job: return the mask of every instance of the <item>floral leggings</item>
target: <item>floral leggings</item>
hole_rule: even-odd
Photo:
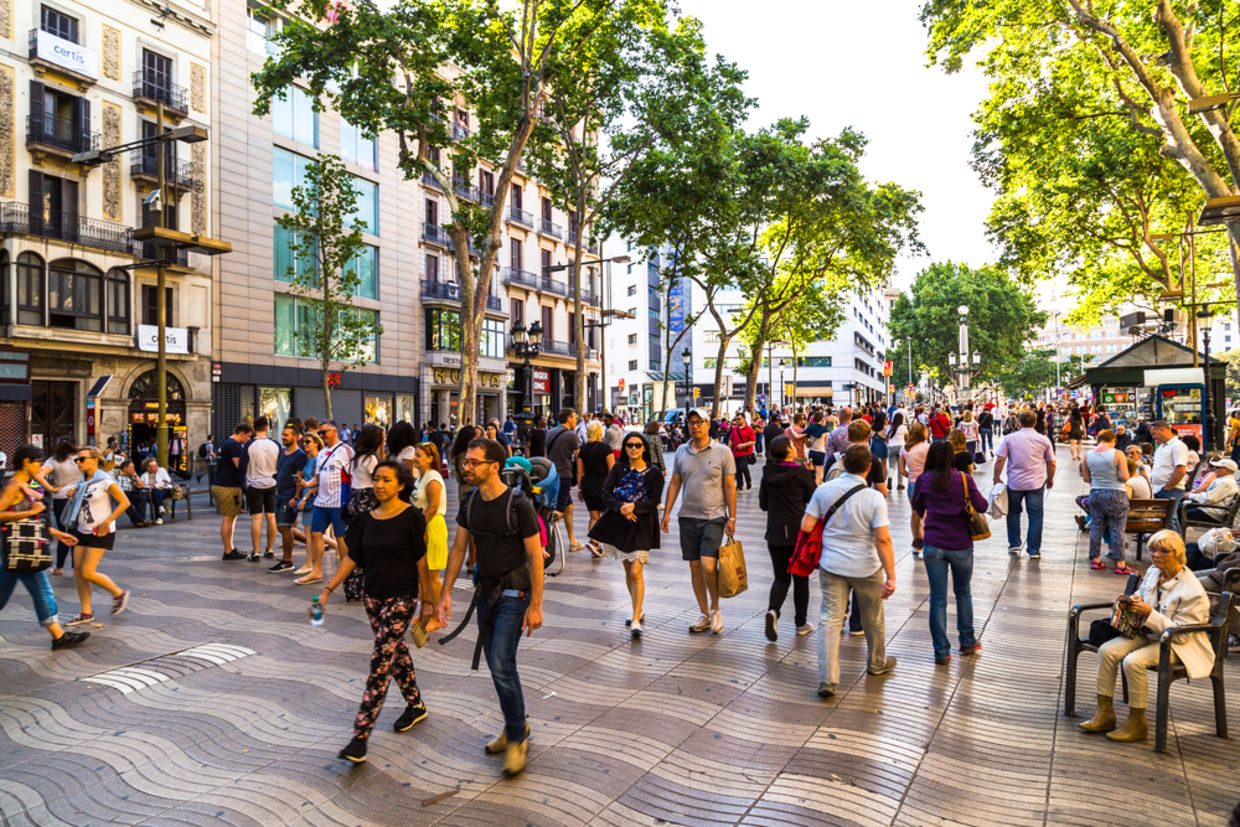
[[[370,670],[362,700],[354,723],[355,737],[368,738],[380,712],[386,696],[390,679],[394,675],[407,704],[417,704],[420,699],[413,664],[404,636],[413,619],[417,599],[412,596],[381,598],[365,595],[363,599],[368,618],[376,635],[375,646],[371,657]]]

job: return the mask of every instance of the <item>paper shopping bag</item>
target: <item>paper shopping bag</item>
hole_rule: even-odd
[[[735,596],[748,589],[747,573],[741,541],[733,540],[720,546],[717,572],[719,595],[722,599]]]

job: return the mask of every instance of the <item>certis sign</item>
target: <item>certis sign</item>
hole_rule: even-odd
[[[188,354],[188,329],[168,327],[165,330],[165,352],[175,354]],[[137,325],[136,340],[138,349],[145,352],[158,352],[158,327],[154,325]]]
[[[99,76],[97,52],[80,45],[53,35],[40,29],[35,31],[35,57],[39,59],[78,74],[97,79]]]

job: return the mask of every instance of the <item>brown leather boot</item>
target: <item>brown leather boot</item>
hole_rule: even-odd
[[[1079,727],[1086,732],[1093,733],[1108,733],[1116,728],[1117,721],[1111,696],[1097,695],[1097,708],[1094,716],[1088,721],[1080,723]]]
[[[1146,721],[1144,708],[1131,708],[1128,718],[1122,727],[1106,734],[1109,739],[1119,742],[1132,742],[1144,740],[1148,737],[1148,729]]]
[[[498,754],[506,751],[509,744],[506,733],[503,729],[499,735],[485,746],[485,752],[488,754]],[[525,726],[525,735],[528,740],[531,731],[529,723],[527,719]]]

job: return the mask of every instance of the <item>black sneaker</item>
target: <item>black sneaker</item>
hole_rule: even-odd
[[[256,551],[252,551],[248,556],[249,561],[257,561],[261,559],[261,555]]]
[[[778,614],[773,610],[767,610],[765,617],[765,634],[768,640],[773,642],[778,640],[777,624]]]
[[[416,704],[409,704],[404,711],[393,724],[394,731],[399,732],[403,732],[408,730],[428,716],[428,712],[425,703],[420,697]]]
[[[264,553],[263,557],[270,559],[274,558],[274,549],[267,549]]]
[[[823,682],[819,686],[817,693],[818,697],[824,699],[829,699],[835,695],[835,689],[834,685]]]
[[[60,638],[54,639],[52,642],[51,649],[56,650],[70,648],[78,645],[84,642],[92,634],[88,631],[65,631]]]
[[[363,763],[366,759],[366,754],[367,750],[366,739],[358,737],[354,737],[345,748],[338,753],[338,758],[355,763]]]
[[[295,568],[293,563],[289,562],[280,561],[268,568],[268,573],[275,573],[290,572]]]
[[[223,555],[221,560],[242,560],[246,559],[246,554],[243,553],[236,549],[233,550]]]

